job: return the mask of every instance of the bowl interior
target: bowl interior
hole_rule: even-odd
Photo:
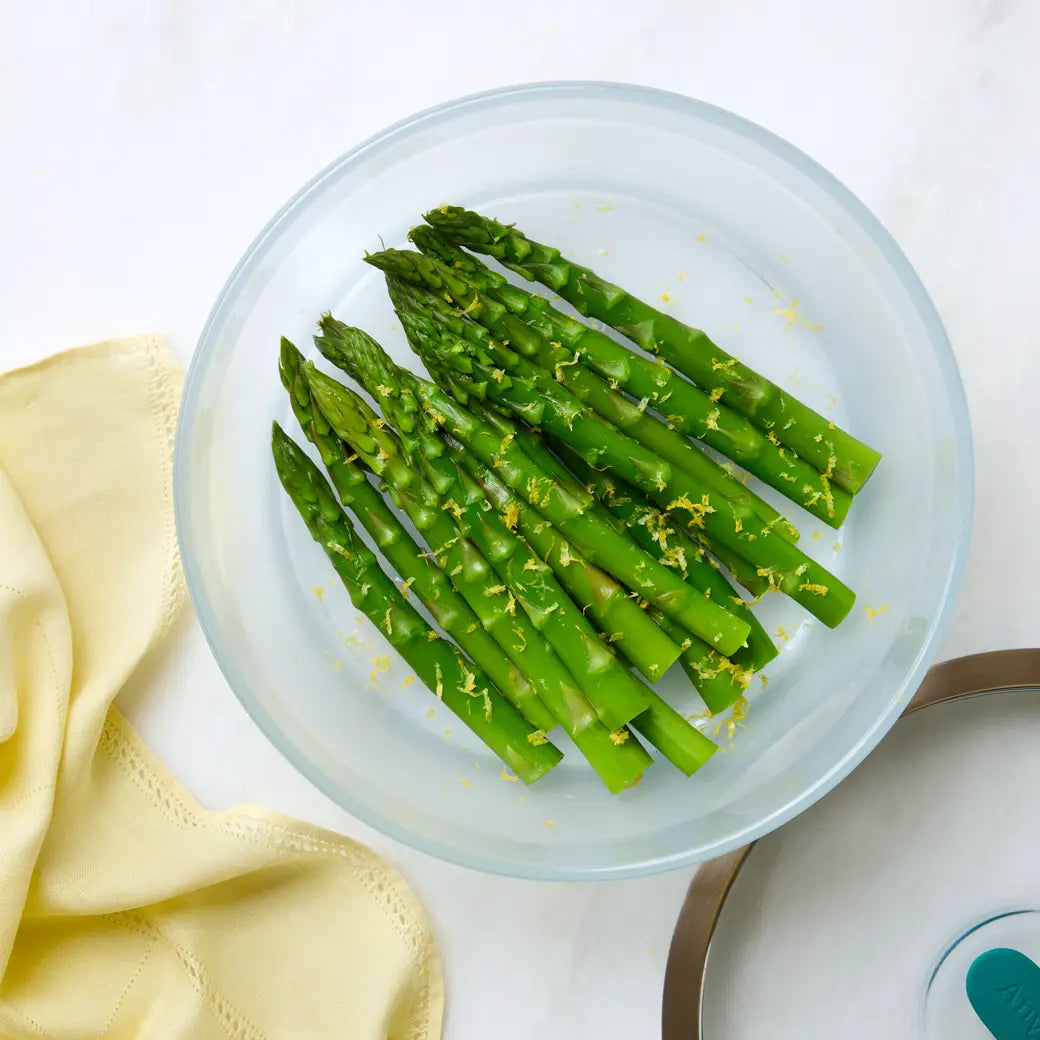
[[[908,265],[886,234],[847,192],[800,154],[749,123],[686,99],[629,88],[566,84],[506,92],[451,105],[387,132],[327,170],[275,218],[236,270],[210,318],[189,376],[177,448],[176,495],[182,551],[199,617],[231,686],[269,736],[307,775],[347,809],[397,838],[463,864],[530,877],[580,878],[638,874],[710,858],[762,834],[809,804],[855,766],[894,720],[930,661],[963,560],[970,518],[970,437],[956,369],[938,319]],[[691,780],[660,761],[634,790],[612,798],[575,754],[531,789],[505,779],[495,759],[421,687],[352,604],[278,485],[269,453],[269,423],[276,418],[301,441],[276,373],[277,337],[285,333],[310,355],[315,320],[325,309],[367,329],[400,361],[419,367],[397,328],[379,274],[359,260],[365,250],[402,242],[422,211],[443,201],[466,204],[508,220],[686,320],[882,452],[884,460],[840,532],[832,531],[768,489],[756,488],[793,518],[802,532],[801,545],[857,591],[854,613],[837,631],[829,631],[788,600],[768,596],[760,614],[783,651],[750,692],[745,724],[717,728],[727,749]],[[703,708],[677,666],[657,688],[688,715]]]

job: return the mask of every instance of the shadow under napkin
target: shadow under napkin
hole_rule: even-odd
[[[110,703],[152,648],[166,636],[185,598],[176,550],[171,492],[173,432],[181,375],[156,337],[147,336],[82,347],[0,378],[0,1035],[71,1040],[104,1037],[217,1038],[345,1037],[354,1040],[437,1040],[444,1005],[440,969],[426,916],[403,880],[370,850],[336,835],[262,810],[206,812],[168,775]]]

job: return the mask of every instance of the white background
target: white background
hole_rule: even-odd
[[[387,123],[454,96],[521,81],[562,78],[614,79],[670,88],[732,109],[793,141],[846,182],[881,218],[915,263],[947,324],[967,387],[978,465],[976,529],[964,589],[942,656],[1036,643],[1040,611],[1032,591],[1040,560],[1036,453],[1040,334],[1036,284],[1040,258],[1040,64],[1040,6],[1029,0],[883,0],[857,5],[815,0],[692,0],[369,3],[358,0],[165,0],[97,3],[0,0],[0,369],[27,362],[61,348],[119,334],[158,330],[187,364],[210,305],[239,256],[276,208],[317,170]],[[128,690],[123,703],[152,746],[191,790],[212,807],[262,802],[369,842],[401,869],[430,909],[443,950],[448,988],[446,1035],[452,1040],[603,1037],[642,1040],[659,1035],[660,992],[668,941],[690,873],[601,885],[538,884],[487,877],[444,864],[390,842],[343,813],[307,784],[268,745],[233,699],[192,620],[183,625],[170,664],[145,696]]]

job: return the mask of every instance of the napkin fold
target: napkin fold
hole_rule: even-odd
[[[173,525],[172,444],[181,379],[176,364],[156,336],[144,336],[75,349],[0,378],[0,1036],[70,1040],[110,1038],[437,1040],[444,1001],[439,964],[425,914],[402,879],[373,852],[340,836],[256,808],[208,812],[168,775],[111,702],[167,635],[185,599]]]

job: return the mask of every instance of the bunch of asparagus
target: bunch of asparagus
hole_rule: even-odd
[[[784,593],[832,628],[842,621],[855,601],[851,589],[798,549],[796,527],[746,485],[731,464],[719,465],[694,442],[710,446],[829,525],[838,527],[881,456],[732,357],[705,336],[508,226],[463,209],[443,206],[409,235],[418,251],[388,249],[364,258],[385,273],[390,299],[410,344],[433,380],[398,366],[368,334],[325,314],[314,342],[323,356],[365,388],[381,415],[362,396],[307,361],[292,343],[282,339],[279,371],[297,421],[324,464],[329,479],[276,423],[272,445],[279,479],[360,609],[382,632],[430,690],[527,784],[549,771],[562,757],[548,736],[558,724],[612,793],[635,784],[652,761],[640,736],[688,776],[708,761],[717,746],[650,688],[678,661],[713,715],[728,709],[778,651],[749,608],[770,589]],[[569,315],[485,265],[474,252],[493,257],[634,342],[653,359]],[[363,527],[402,582],[396,586],[356,532]],[[409,603],[412,595],[426,608],[439,633]],[[426,545],[414,541],[396,511],[407,517]],[[732,586],[726,572],[754,598],[750,603]]]

